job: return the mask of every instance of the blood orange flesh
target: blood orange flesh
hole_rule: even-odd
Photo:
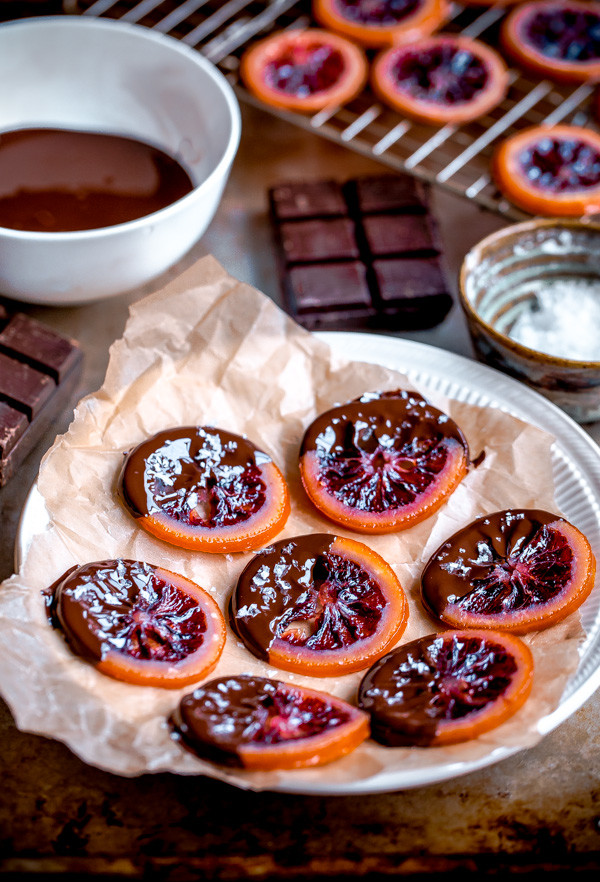
[[[436,124],[461,123],[478,118],[498,104],[504,98],[508,85],[508,71],[501,57],[493,49],[477,40],[451,35],[438,35],[420,41],[386,50],[377,57],[372,70],[372,86],[381,99],[398,111],[423,121]]]
[[[316,28],[277,32],[252,46],[242,57],[240,74],[247,88],[261,100],[276,107],[305,112],[313,112],[329,105],[340,105],[348,102],[361,90],[367,79],[368,67],[366,57],[361,49],[345,38]]]
[[[300,450],[300,473],[305,490],[316,507],[330,519],[350,529],[367,533],[382,533],[404,529],[424,519],[438,509],[466,474],[468,461],[468,446],[462,432],[453,420],[432,406],[419,395],[401,390],[395,392],[370,394],[348,404],[336,407],[318,417],[306,430]]]
[[[566,520],[546,511],[521,509],[496,512],[473,522],[452,536],[433,554],[422,573],[421,590],[423,603],[430,613],[451,627],[490,628],[518,633],[547,627],[562,619],[581,605],[593,588],[595,576],[595,559],[587,538]]]
[[[184,577],[139,561],[119,559],[90,563],[70,569],[48,591],[48,605],[51,622],[63,632],[72,651],[91,662],[103,673],[114,678],[138,684],[176,688],[196,682],[213,670],[222,652],[225,641],[225,622],[218,606],[208,593]]]
[[[575,0],[538,0],[521,4],[512,11],[503,23],[501,38],[504,50],[526,69],[561,82],[580,82],[600,79],[600,3]]]
[[[171,721],[175,737],[199,756],[214,762],[254,769],[288,769],[320,765],[335,760],[355,749],[369,735],[368,716],[348,703],[322,692],[256,676],[233,676],[212,680],[183,698]]]
[[[407,43],[428,35],[436,31],[449,16],[450,7],[446,0],[375,0],[313,0],[313,13],[318,22],[328,29],[340,33],[366,47],[381,47]]]
[[[502,142],[494,155],[492,169],[498,187],[507,198],[521,208],[532,213],[553,216],[578,216],[597,213],[600,209],[600,134],[592,130],[579,127],[562,125],[550,128],[546,126],[536,126],[523,130]]]
[[[512,635],[487,631],[468,630],[464,631],[448,631],[419,638],[394,650],[374,664],[364,677],[359,688],[358,706],[371,714],[372,738],[388,746],[414,745],[435,746],[469,740],[494,728],[512,716],[525,702],[531,691],[533,667],[533,660],[529,649],[520,639]]]
[[[126,457],[119,480],[120,495],[127,509],[147,532],[172,544],[186,548],[211,552],[248,551],[270,541],[282,528],[290,512],[289,496],[284,478],[269,456],[247,439],[227,431],[211,427],[176,427],[159,432],[132,450]]]
[[[376,553],[362,543],[328,534],[311,534],[280,541],[256,555],[243,571],[231,599],[231,619],[234,630],[254,655],[282,669],[318,676],[329,676],[364,669],[374,659],[386,652],[402,634],[407,624],[408,607],[405,595],[391,567]]]

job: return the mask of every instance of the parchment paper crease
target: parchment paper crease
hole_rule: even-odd
[[[344,533],[318,514],[302,492],[297,469],[298,446],[305,428],[319,412],[367,391],[410,386],[405,377],[384,367],[336,358],[324,342],[300,328],[261,293],[229,276],[212,257],[205,258],[164,289],[134,305],[122,339],[113,344],[104,386],[78,404],[72,425],[43,458],[38,484],[50,515],[50,526],[34,538],[19,573],[6,580],[0,591],[0,688],[20,728],[60,739],[88,763],[124,775],[161,770],[214,776],[246,788],[343,788],[378,773],[422,769],[482,760],[506,745],[528,747],[539,739],[536,721],[556,707],[567,679],[577,666],[577,644],[582,635],[578,616],[527,639],[534,652],[536,671],[533,695],[520,713],[483,739],[444,749],[388,749],[369,741],[347,758],[316,770],[265,774],[226,771],[196,759],[171,740],[165,720],[184,692],[140,687],[113,681],[72,655],[46,619],[41,592],[73,564],[116,557],[140,559],[178,571],[212,592],[223,608],[248,555],[210,555],[181,551],[144,534],[119,504],[113,491],[124,453],[148,435],[171,425],[210,424],[246,434],[280,464],[290,485],[293,509],[281,538],[315,530]],[[400,534],[362,538],[393,565],[410,599],[410,620],[403,641],[434,630],[419,608],[417,585],[422,564],[444,539],[477,516],[510,506],[556,509],[551,482],[551,436],[500,411],[447,400],[425,388],[420,390],[437,406],[449,413],[464,429],[473,457],[485,449],[483,463],[472,470],[441,511],[424,523]],[[229,632],[226,649],[214,675],[255,672],[324,689],[353,701],[360,674],[328,679],[303,678],[272,669],[255,660]]]

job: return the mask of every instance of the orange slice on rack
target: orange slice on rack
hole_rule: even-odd
[[[366,0],[313,0],[313,14],[316,20],[325,27],[343,35],[366,47],[381,47],[408,43],[433,33],[449,18],[450,4],[445,0],[399,0],[393,2],[386,0],[376,3]]]
[[[340,36],[320,29],[312,29],[277,32],[250,47],[241,58],[240,75],[248,90],[265,103],[277,108],[301,112],[314,112],[326,107],[346,104],[361,91],[368,78],[368,64],[363,51],[352,42]]]
[[[183,698],[177,710],[170,719],[174,738],[200,757],[220,764],[240,766],[250,770],[292,769],[322,765],[339,759],[353,750],[369,736],[368,715],[345,701],[320,691],[258,676],[234,675],[210,681]]]
[[[535,2],[523,3],[513,9],[504,21],[501,32],[501,42],[508,55],[527,71],[561,82],[600,81],[600,3],[575,0],[535,0]]]
[[[118,559],[91,563],[72,568],[56,581],[48,593],[49,612],[52,623],[62,631],[72,651],[92,663],[102,674],[137,685],[179,688],[198,681],[212,672],[222,652],[225,642],[225,623],[219,607],[209,594],[190,580],[159,567],[137,561]]]
[[[536,126],[525,129],[503,141],[495,152],[492,163],[493,176],[499,189],[506,198],[520,208],[534,215],[559,216],[581,216],[600,212],[600,133],[577,126],[551,126]]]
[[[363,678],[359,690],[358,705],[370,714],[372,737],[383,744],[390,746],[418,745],[424,747],[447,745],[473,739],[495,728],[513,716],[524,704],[531,692],[533,672],[533,658],[527,645],[516,636],[492,631],[459,630],[428,635],[400,646],[376,662]]]
[[[497,106],[504,99],[508,86],[508,71],[502,58],[490,47],[478,40],[448,34],[435,36],[403,46],[394,47],[380,53],[373,65],[371,79],[373,89],[382,101],[401,113],[424,122],[434,124],[461,124],[478,118]]]

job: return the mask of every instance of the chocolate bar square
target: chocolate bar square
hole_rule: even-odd
[[[355,202],[357,212],[361,214],[380,213],[390,211],[397,211],[411,213],[425,213],[429,207],[428,187],[410,176],[401,174],[391,175],[364,176],[347,183],[350,201]]]
[[[438,249],[431,219],[428,215],[393,214],[389,215],[373,215],[364,217],[362,221],[366,242],[372,256],[411,254],[417,254],[425,256],[431,256],[437,253]]]
[[[382,175],[353,179],[339,185],[329,180],[305,182],[277,186],[268,191],[284,302],[288,312],[307,328],[372,329],[397,330],[430,326],[442,320],[452,303],[438,256],[441,250],[435,220],[428,208],[427,188],[407,175]]]
[[[279,185],[271,189],[270,194],[271,211],[274,217],[281,221],[285,220],[315,217],[328,217],[343,216],[347,214],[347,208],[340,184],[332,179],[312,182],[292,182]]]
[[[323,220],[317,219],[285,223],[280,226],[281,245],[287,262],[291,264],[300,263],[310,263],[321,260],[353,259],[359,257],[359,251],[355,236],[354,224],[347,217],[337,219]]]
[[[452,304],[452,299],[447,290],[439,259],[437,257],[426,259],[403,258],[377,260],[372,265],[379,295],[384,312],[396,313],[401,310],[406,314],[406,318],[418,323],[418,327],[430,327],[440,322],[448,312]]]
[[[10,315],[3,306],[0,310],[0,486],[5,485],[68,404],[81,376],[83,356],[78,344],[23,314]]]

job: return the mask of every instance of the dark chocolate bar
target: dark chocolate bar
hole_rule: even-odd
[[[4,486],[44,434],[68,404],[81,376],[83,361],[83,355],[77,343],[64,337],[37,321],[21,313],[11,314],[0,304],[0,486]]]
[[[363,176],[343,183],[332,180],[282,183],[269,190],[270,215],[275,235],[284,307],[297,321],[309,329],[370,329],[403,330],[428,328],[442,321],[453,303],[444,274],[440,240],[435,219],[430,211],[428,187],[408,175]]]

